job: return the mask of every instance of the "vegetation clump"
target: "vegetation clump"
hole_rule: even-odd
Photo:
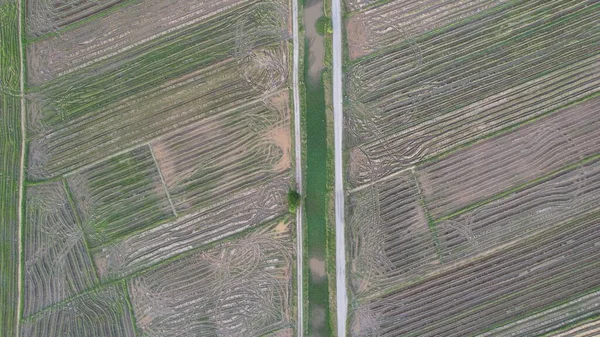
[[[288,192],[288,197],[287,195],[288,201],[288,208],[290,213],[294,213],[295,214],[297,209],[301,202],[301,196],[296,190],[290,189]]]
[[[315,23],[316,31],[319,35],[324,36],[327,34],[332,34],[333,32],[331,21],[329,17],[325,16],[321,16]]]

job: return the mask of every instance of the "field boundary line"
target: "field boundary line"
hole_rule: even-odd
[[[412,166],[403,169],[399,171],[394,172],[385,176],[370,182],[362,185],[360,185],[352,189],[348,190],[349,195],[350,194],[372,186],[386,180],[391,179],[402,174],[407,172],[410,171],[414,173],[415,171],[416,166]]]
[[[142,147],[175,133],[180,131],[184,128],[180,127],[173,130],[168,131],[144,142],[134,145],[84,165],[73,169],[72,170],[47,179],[35,180],[28,182],[30,184],[39,184],[48,181],[54,180],[61,176],[65,176],[66,177],[74,174],[79,171],[85,170],[106,160],[113,158],[117,156]],[[218,113],[218,115],[229,113],[236,110],[240,110],[256,103],[264,102],[266,98],[270,98],[279,94],[286,89],[282,89],[262,96],[258,98],[232,108],[224,110]],[[199,120],[186,125],[185,127],[192,127],[204,122],[203,120]]]
[[[153,150],[150,142],[147,144],[156,167],[162,184],[168,200],[175,217],[178,217],[178,215],[171,198],[166,185],[164,178],[157,160]]]
[[[23,209],[24,187],[25,163],[26,139],[26,121],[24,71],[23,22],[22,17],[24,4],[23,0],[18,0],[18,28],[19,48],[20,70],[20,114],[21,118],[20,122],[21,130],[21,149],[20,162],[19,185],[18,210],[18,239],[17,286],[17,299],[15,336],[20,337],[20,332],[21,303],[22,299],[22,259],[23,247],[22,243],[23,221]]]

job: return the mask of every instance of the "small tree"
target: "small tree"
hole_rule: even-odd
[[[288,206],[289,212],[295,214],[299,205],[300,205],[301,201],[301,196],[296,190],[292,189],[291,188],[288,192]]]
[[[333,32],[332,28],[331,19],[325,16],[321,16],[315,23],[316,31],[319,35],[324,36],[327,34],[331,34]]]

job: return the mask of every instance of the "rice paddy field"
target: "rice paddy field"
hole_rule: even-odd
[[[600,160],[600,4],[596,1],[510,1],[391,0],[387,1],[346,0],[345,119],[347,199],[347,247],[350,301],[349,336],[597,336],[600,281],[597,264],[600,253],[600,206],[598,173]]]
[[[116,1],[0,0],[0,212],[4,223],[0,227],[0,336],[46,337],[59,336],[290,336],[296,329],[294,266],[296,262],[294,220],[287,206],[287,193],[294,184],[291,145],[291,2],[284,0],[160,0]],[[23,93],[20,87],[21,51],[25,70]],[[20,165],[22,139],[26,140],[24,166]],[[19,218],[19,190],[23,191],[22,222]],[[20,186],[21,166],[25,182]],[[22,120],[27,134],[20,133]]]

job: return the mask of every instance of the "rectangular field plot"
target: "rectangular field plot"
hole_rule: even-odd
[[[204,61],[203,57],[212,55],[220,49],[221,53],[233,53],[236,30],[236,24],[251,4],[260,2],[256,0],[142,0],[129,4],[124,8],[55,36],[28,45],[28,69],[29,83],[35,85],[98,63],[104,63],[111,58],[122,62],[133,55],[142,55],[151,51],[169,50],[178,53],[162,61],[185,58],[189,61],[192,54]],[[44,20],[37,20],[35,13],[28,13],[28,28],[32,30]],[[31,2],[46,2],[51,0],[27,0]],[[30,12],[38,10],[30,7]],[[161,60],[156,60],[156,64],[160,64]],[[43,10],[46,15],[51,12]],[[161,72],[163,76],[169,74]]]
[[[171,219],[175,217],[158,170],[149,147],[144,146],[108,159],[100,163],[70,175],[67,180],[82,222],[83,229],[92,247],[100,245],[131,233]]]
[[[54,308],[44,311],[22,322],[21,337],[71,336],[86,337],[136,337],[131,313],[128,305],[124,286],[120,284],[116,286],[110,286],[100,290],[96,290],[79,296],[71,301]]]
[[[566,222],[550,230],[520,242],[507,249],[470,262],[452,270],[446,271],[388,294],[361,303],[352,320],[352,336],[370,336],[375,329],[379,336],[431,336],[460,337],[481,334],[492,328],[511,323],[538,312],[582,297],[600,286],[600,214],[596,213],[591,215]]]
[[[137,324],[142,336],[181,336],[183,330],[191,336],[261,336],[292,326],[291,299],[291,274],[293,262],[293,249],[289,222],[283,221],[277,224],[267,226],[241,238],[220,245],[207,251],[199,252],[159,267],[131,280],[129,286]]]
[[[286,201],[286,196],[289,186],[289,179],[286,175],[277,179],[273,179],[258,186],[240,191],[217,203],[193,213],[181,216],[176,220],[128,237],[124,239],[98,249],[93,253],[101,278],[106,279],[122,277],[177,255],[230,236],[278,217],[287,212]]]
[[[76,222],[75,215],[69,203],[68,197],[62,183],[57,182],[27,187],[26,222],[23,230],[24,250],[24,273],[23,312],[24,316],[28,316],[50,305],[65,299],[95,285],[98,281],[91,258],[88,253],[83,232]]]
[[[290,135],[287,93],[282,94],[266,103],[261,102],[208,119],[152,142],[151,146],[164,177],[167,188],[177,211],[184,211],[211,203],[217,203],[235,192],[273,180],[285,173],[289,173],[291,163],[290,152]]]
[[[408,0],[393,0],[381,5],[359,11],[350,17],[346,23],[346,29],[348,33],[348,40],[349,54],[351,59],[367,55],[377,50],[407,41],[427,32],[466,18],[477,13],[507,2],[508,0]],[[360,8],[363,2],[368,4],[369,0],[348,0],[351,8]]]
[[[44,33],[54,31],[69,24],[86,18],[103,10],[125,1],[126,0],[30,0],[26,0],[25,5],[27,22],[26,20],[27,34],[31,36],[38,36]]]
[[[589,101],[561,111],[530,124],[456,152],[439,160],[425,165],[417,170],[429,211],[435,219],[540,177],[562,167],[579,161],[600,151],[600,98],[594,98]]]
[[[600,207],[600,160],[594,160],[551,176],[540,181],[533,185],[514,193],[453,217],[441,221],[435,224],[440,245],[440,252],[443,262],[450,262],[467,256],[471,256],[510,242],[514,240],[521,239],[538,231],[547,229],[570,218]]]
[[[388,288],[396,283],[413,280],[436,268],[439,262],[425,215],[421,206],[419,192],[413,175],[409,173],[352,193],[349,198],[349,213],[348,224],[349,238],[348,243],[351,286],[355,295],[364,296]]]
[[[108,155],[143,143],[185,125],[211,117],[243,105],[252,103],[259,99],[259,91],[247,81],[241,78],[235,63],[227,61],[173,82],[166,83],[143,94],[131,97],[94,114],[76,119],[45,135],[37,137],[31,141],[29,159],[29,177],[40,179],[66,173],[80,166],[92,163]]]
[[[363,153],[368,164],[353,171],[350,175],[350,182],[356,186],[400,170],[489,134],[586,98],[598,92],[600,81],[600,56],[597,51],[600,46],[600,13],[597,3],[572,2],[525,1],[506,6],[479,19],[458,21],[452,28],[446,27],[401,44],[385,52],[358,60],[351,65],[347,79],[348,102],[347,119],[348,142],[351,148]],[[511,22],[511,29],[502,28]]]

